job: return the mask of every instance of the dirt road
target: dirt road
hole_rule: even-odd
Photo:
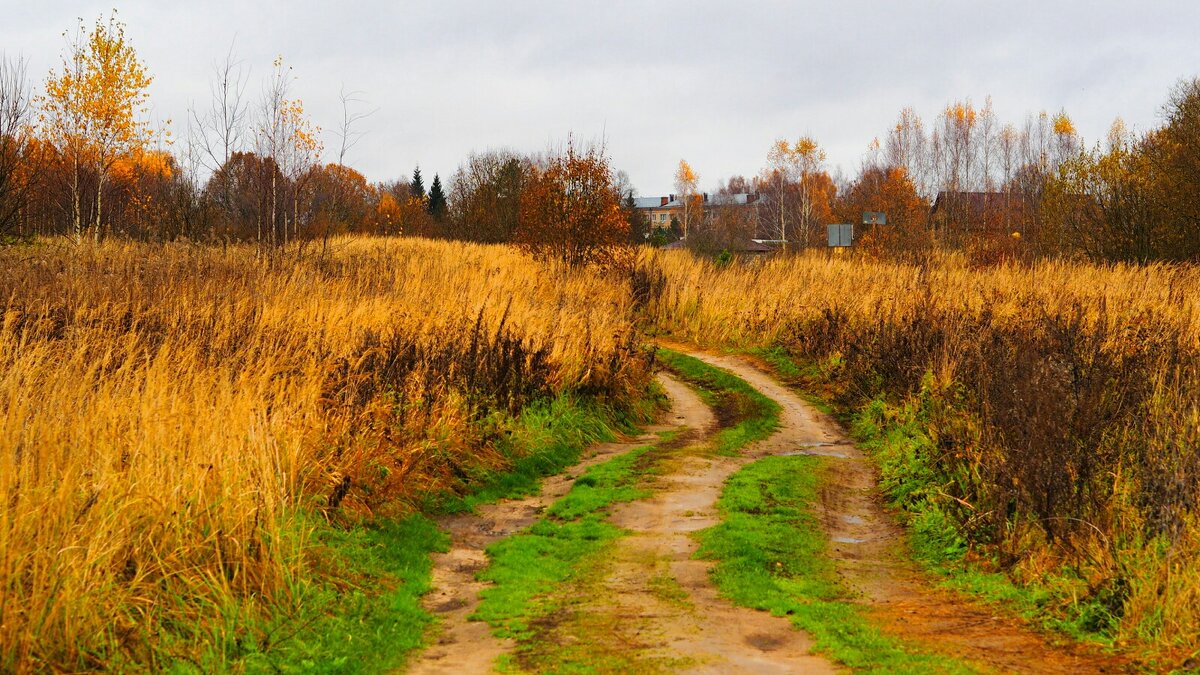
[[[494,637],[487,623],[467,620],[478,606],[484,583],[476,580],[476,573],[487,565],[486,548],[494,542],[523,530],[540,519],[545,508],[570,491],[576,477],[589,467],[658,439],[658,431],[682,431],[686,439],[707,433],[712,424],[712,415],[688,388],[669,376],[660,374],[659,381],[671,398],[671,408],[658,425],[646,428],[642,436],[625,442],[599,444],[588,449],[582,462],[561,474],[546,479],[539,495],[519,500],[508,500],[479,507],[477,513],[456,515],[439,519],[439,525],[451,536],[451,548],[447,553],[434,555],[433,589],[423,604],[442,621],[442,630],[436,644],[422,653],[409,670],[414,673],[441,673],[454,674],[490,672],[499,655],[512,651],[513,643]]]
[[[588,635],[555,635],[563,644],[588,639],[632,654],[648,670],[725,673],[832,672],[840,669],[811,651],[812,641],[785,618],[737,607],[719,596],[709,577],[710,563],[692,559],[697,544],[690,534],[718,523],[715,503],[728,476],[752,461],[769,455],[812,454],[830,458],[818,506],[840,575],[877,624],[902,640],[958,659],[982,671],[1062,673],[1122,671],[1122,662],[1074,645],[1056,645],[1021,623],[934,587],[904,554],[902,533],[882,507],[877,494],[874,469],[836,423],[744,357],[692,353],[694,357],[733,373],[781,404],[780,428],[767,439],[750,445],[738,458],[720,457],[695,450],[715,425],[713,414],[690,389],[667,375],[660,378],[673,403],[665,423],[632,442],[597,445],[580,465],[548,481],[538,496],[481,507],[478,513],[442,519],[441,524],[452,536],[452,550],[435,558],[434,587],[425,604],[443,620],[442,636],[411,668],[417,673],[469,673],[490,671],[497,657],[512,650],[515,645],[495,638],[486,624],[466,620],[477,606],[482,585],[474,575],[487,564],[485,547],[536,522],[547,506],[567,493],[581,470],[655,439],[654,431],[689,429],[650,486],[651,497],[615,506],[609,520],[632,533],[612,546],[591,585],[578,590],[575,612],[588,616],[572,629]]]
[[[776,434],[750,448],[754,455],[805,454],[831,457],[827,478],[821,488],[820,514],[831,543],[830,551],[841,576],[884,629],[904,640],[967,662],[985,671],[1050,673],[1121,672],[1124,662],[1075,645],[1057,645],[1016,619],[1002,617],[987,608],[931,586],[928,579],[905,557],[902,531],[882,506],[877,488],[875,470],[835,420],[820,411],[744,357],[692,353],[695,357],[735,374],[782,405],[781,424]]]

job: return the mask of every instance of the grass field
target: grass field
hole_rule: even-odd
[[[1200,648],[1200,618],[1194,601],[1200,588],[1200,534],[1194,512],[1200,480],[1200,415],[1194,394],[1200,387],[1200,272],[1190,266],[1097,266],[1056,262],[974,269],[951,255],[916,266],[817,254],[769,259],[741,265],[719,265],[688,256],[659,253],[644,258],[642,273],[658,291],[648,305],[646,323],[662,335],[707,346],[754,350],[777,362],[787,356],[791,379],[849,416],[867,411],[877,438],[899,425],[913,441],[885,445],[883,486],[896,505],[910,510],[916,525],[940,530],[931,545],[951,543],[957,560],[1000,572],[1019,587],[1039,587],[1044,578],[1072,579],[1055,593],[1038,593],[1039,613],[1056,616],[1073,631],[1186,657]]]
[[[639,350],[629,294],[622,280],[550,269],[508,249],[410,240],[336,240],[328,252],[110,243],[97,248],[54,241],[0,251],[0,616],[0,670],[123,668],[121,664],[228,663],[261,651],[297,629],[295,621],[268,629],[313,595],[312,584],[331,574],[325,531],[383,518],[401,518],[437,495],[461,495],[544,437],[543,425],[518,422],[521,413],[563,397],[618,411],[644,395],[649,362]]]
[[[321,250],[118,243],[77,247],[55,240],[0,250],[0,663],[0,671],[149,668],[305,670],[316,653],[355,657],[323,639],[391,621],[379,602],[415,611],[388,640],[416,647],[429,620],[416,609],[430,551],[443,544],[421,517],[535,489],[538,477],[570,464],[581,446],[645,411],[650,362],[643,345],[647,333],[708,346],[753,351],[852,421],[877,458],[888,498],[907,514],[919,555],[947,571],[970,569],[979,592],[1024,603],[1022,611],[1074,633],[1182,660],[1200,650],[1200,526],[1196,518],[1200,436],[1200,273],[1190,266],[1103,267],[1056,262],[976,269],[949,255],[915,266],[819,254],[719,265],[681,253],[646,252],[633,274],[557,270],[507,248],[407,239],[347,239]],[[694,381],[729,427],[715,439],[717,452],[730,452],[773,428],[750,413],[772,403],[719,378]],[[685,375],[690,362],[667,353],[665,362]]]

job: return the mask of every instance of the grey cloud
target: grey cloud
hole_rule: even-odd
[[[206,97],[211,63],[221,58],[236,34],[238,53],[253,70],[253,93],[275,54],[283,54],[298,74],[296,92],[326,130],[338,124],[340,86],[360,90],[378,111],[364,126],[370,135],[352,152],[352,162],[374,180],[407,173],[418,160],[428,174],[449,174],[468,151],[496,145],[537,152],[572,131],[585,139],[604,135],[615,161],[645,194],[669,191],[676,162],[686,156],[708,184],[733,173],[756,173],[773,138],[811,133],[829,149],[831,163],[853,174],[870,139],[885,133],[902,106],[911,105],[928,120],[950,100],[969,97],[979,104],[990,93],[1000,116],[1018,123],[1029,111],[1067,109],[1087,139],[1100,139],[1116,114],[1143,130],[1156,123],[1159,106],[1176,80],[1200,74],[1194,39],[1200,32],[1200,3],[1184,2],[884,2],[395,2],[245,2],[171,3],[137,0],[119,10],[136,45],[157,78],[152,91],[158,116],[182,121],[189,101]],[[24,53],[38,77],[58,61],[62,31],[109,9],[110,3],[44,2],[14,6],[0,26],[0,51]]]

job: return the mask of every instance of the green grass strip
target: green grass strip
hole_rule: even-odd
[[[927,672],[971,672],[966,666],[945,657],[921,652],[879,631],[849,599],[838,579],[833,561],[829,558],[826,537],[812,509],[825,459],[807,456],[765,458],[747,466],[730,478],[717,505],[723,517],[721,524],[699,533],[700,558],[717,561],[712,577],[723,595],[740,605],[785,616],[815,639],[818,650],[851,668],[880,672],[910,673]]]
[[[499,541],[487,549],[492,563],[478,576],[495,584],[481,593],[481,604],[472,618],[487,621],[499,636],[521,640],[532,638],[530,623],[542,614],[546,604],[541,601],[562,584],[575,577],[588,557],[596,554],[625,532],[606,520],[608,508],[614,504],[632,501],[649,494],[637,486],[643,476],[654,468],[650,454],[655,446],[643,446],[590,468],[577,479],[570,492],[550,507],[545,517],[524,532]]]
[[[712,440],[712,446],[717,455],[734,456],[749,443],[768,437],[778,426],[781,408],[774,400],[764,395],[743,380],[723,370],[710,365],[699,359],[667,349],[660,348],[656,355],[660,362],[679,377],[693,386],[704,401],[715,410],[722,427]]]

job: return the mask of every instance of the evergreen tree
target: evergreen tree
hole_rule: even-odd
[[[426,193],[419,165],[414,170],[412,180],[410,184],[410,194],[414,197],[420,199],[425,199]]]
[[[436,174],[429,192],[428,211],[435,221],[442,222],[446,213],[447,207],[445,195],[438,174]]]

